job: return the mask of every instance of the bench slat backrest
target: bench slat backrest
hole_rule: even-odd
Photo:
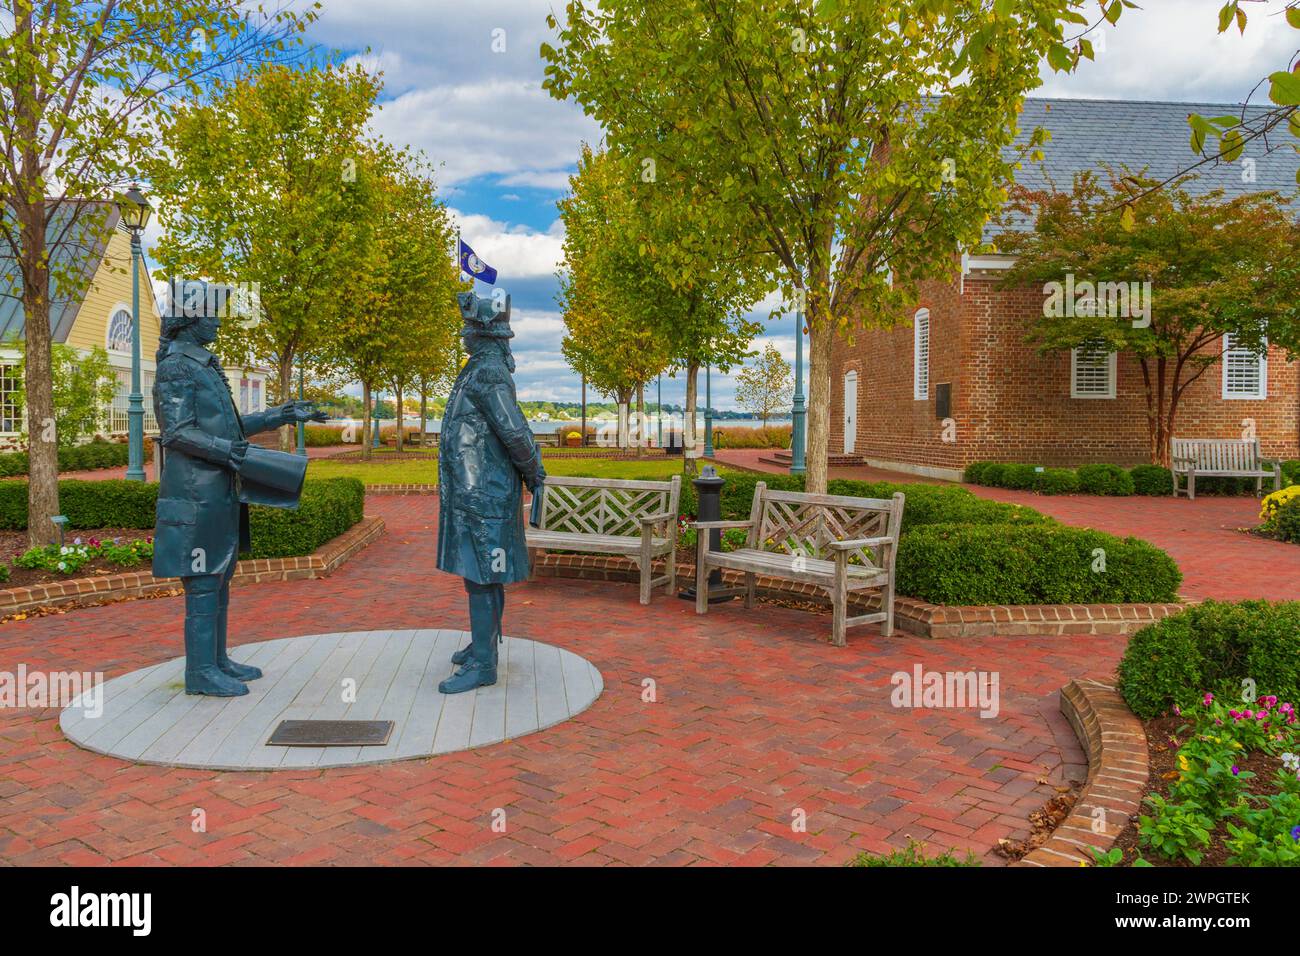
[[[1197,472],[1224,472],[1259,471],[1261,454],[1258,439],[1185,439],[1171,438],[1171,458],[1175,467],[1187,467],[1177,459],[1193,459]]]
[[[815,558],[829,558],[834,555],[827,545],[832,541],[877,537],[887,537],[897,544],[905,501],[901,493],[889,499],[877,499],[768,490],[765,482],[757,482],[751,514],[752,522],[748,548]],[[850,561],[869,567],[882,567],[879,549],[860,548],[849,552]]]
[[[640,518],[671,512],[673,529],[676,525],[682,477],[676,475],[668,482],[547,476],[540,528],[547,531],[640,537],[641,531]]]

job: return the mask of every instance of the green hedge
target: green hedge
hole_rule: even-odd
[[[346,531],[363,518],[365,490],[363,482],[358,478],[341,477],[329,479],[310,480],[305,485],[298,509],[294,511],[258,506],[250,508],[250,526],[252,546],[246,557],[264,558],[306,555]]]
[[[1129,473],[1134,485],[1133,494],[1147,496],[1167,496],[1172,494],[1172,472],[1166,467],[1150,464],[1146,464],[1133,467]]]
[[[129,448],[127,444],[98,439],[87,443],[58,449],[58,467],[61,472],[92,470],[116,467],[125,467],[128,463]],[[0,453],[0,477],[13,477],[24,476],[29,473],[29,457],[26,451]],[[146,462],[152,458],[152,440],[146,439],[144,446]]]
[[[1118,687],[1130,707],[1141,718],[1152,718],[1168,712],[1172,706],[1191,707],[1209,690],[1225,701],[1243,701],[1243,682],[1249,679],[1259,695],[1274,694],[1290,702],[1300,698],[1300,602],[1249,601],[1234,603],[1206,601],[1139,630],[1132,636],[1118,668]]]
[[[343,445],[343,428],[339,427],[307,425],[304,429],[304,444],[308,447],[325,447]],[[356,435],[360,436],[361,426],[358,422],[354,430]]]
[[[897,591],[935,604],[962,605],[1064,604],[1079,603],[1150,603],[1175,601],[1182,576],[1175,562],[1164,551],[1133,537],[1122,539],[1094,530],[1056,525],[989,525],[935,524],[915,529],[901,539],[897,561]],[[1094,570],[1101,556],[1097,549],[1103,549],[1105,570]]]
[[[1129,496],[1134,493],[1135,485],[1133,478],[1126,470],[1118,466],[1109,464],[1084,464],[1076,470],[1081,493],[1103,496]]]
[[[364,484],[356,478],[308,479],[297,511],[256,506],[250,508],[251,557],[283,557],[307,554],[361,520],[364,507]],[[120,480],[92,481],[64,480],[59,483],[60,507],[71,529],[121,528],[154,529],[158,484]],[[0,530],[24,530],[27,526],[27,481],[0,482]]]

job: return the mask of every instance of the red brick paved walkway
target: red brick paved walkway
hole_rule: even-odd
[[[1046,496],[1020,491],[965,485],[972,492],[991,499],[1027,505],[1071,525],[1089,527],[1121,536],[1136,535],[1166,550],[1177,562],[1185,575],[1181,593],[1188,598],[1300,600],[1300,546],[1251,536],[1238,530],[1258,525],[1259,502],[1254,498],[1201,496],[1194,500],[1139,496],[1112,498],[1084,495]],[[832,468],[831,477],[908,482],[933,480],[874,468]],[[744,449],[718,452],[717,461],[776,473],[784,469],[758,462],[761,452]]]
[[[1051,783],[1082,774],[1083,757],[1057,707],[1057,691],[1071,676],[1107,677],[1122,647],[1122,638],[998,639],[940,642],[904,637],[882,640],[871,627],[854,630],[844,650],[824,644],[828,619],[784,608],[719,606],[700,619],[687,602],[659,595],[642,609],[631,585],[545,580],[509,589],[508,633],[571,647],[603,672],[606,693],[583,715],[540,734],[462,754],[355,770],[261,773],[225,773],[137,766],[82,751],[62,738],[54,710],[0,711],[0,861],[7,863],[317,863],[839,864],[863,849],[882,851],[912,837],[985,855],[998,839],[1026,836],[1026,814],[1054,794]],[[232,603],[232,643],[332,630],[467,626],[460,582],[433,570],[436,497],[370,498],[367,509],[386,518],[389,535],[328,579],[237,588]],[[0,669],[102,669],[109,677],[179,654],[179,597],[87,609],[0,626]],[[980,669],[1000,674],[1001,713],[983,720],[970,710],[908,710],[891,708],[889,675],[919,663],[928,670]],[[495,807],[507,810],[507,832],[494,834],[489,823]],[[190,831],[195,808],[207,811],[207,833]],[[657,703],[642,702],[645,679],[655,681]],[[791,831],[798,810],[807,813],[807,833]]]

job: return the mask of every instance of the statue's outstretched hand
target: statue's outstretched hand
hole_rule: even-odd
[[[328,416],[324,412],[318,411],[313,403],[306,401],[297,400],[284,403],[279,408],[284,424],[290,424],[301,422],[323,422],[328,420]]]

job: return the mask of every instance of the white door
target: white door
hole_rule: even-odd
[[[846,455],[854,452],[856,441],[856,417],[858,401],[858,392],[857,388],[858,380],[856,371],[849,371],[844,377],[844,435],[843,450]]]

